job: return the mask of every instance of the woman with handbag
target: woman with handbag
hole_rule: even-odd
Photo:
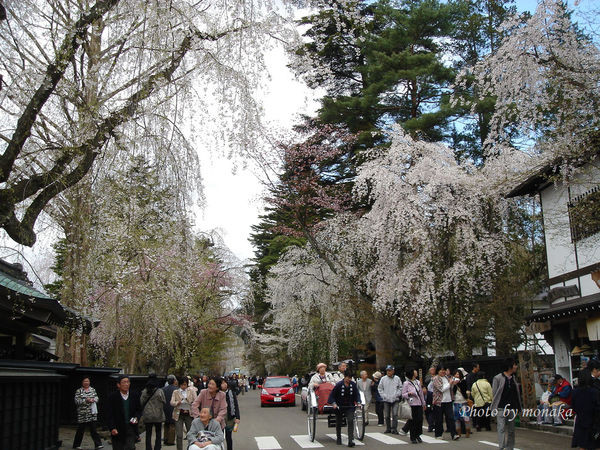
[[[410,416],[402,430],[402,434],[406,435],[409,431],[411,443],[421,443],[422,441],[420,437],[422,433],[423,421],[423,414],[426,404],[422,389],[418,377],[418,372],[414,369],[406,371],[406,380],[403,385],[402,396],[404,403],[401,407],[401,411],[410,408]],[[409,414],[406,412],[401,412],[402,415]]]
[[[155,375],[150,375],[146,386],[142,392],[140,400],[142,407],[142,416],[144,423],[146,435],[145,441],[146,443],[146,450],[152,450],[152,429],[154,428],[156,436],[154,450],[161,450],[162,423],[165,422],[164,406],[166,402],[165,396],[163,390],[159,388],[159,382]]]
[[[77,416],[78,426],[73,444],[73,449],[79,449],[85,432],[85,428],[89,426],[91,436],[94,442],[95,449],[99,449],[103,448],[102,442],[96,428],[98,411],[97,405],[99,398],[94,388],[90,386],[90,378],[85,376],[82,380],[82,387],[76,390],[74,399],[77,409]]]
[[[474,408],[473,415],[477,417],[477,431],[481,431],[481,427],[485,427],[487,431],[491,431],[489,408],[493,399],[493,393],[492,388],[489,382],[485,377],[485,372],[479,371],[477,375],[478,379],[473,384],[471,390],[471,395],[474,401]]]
[[[182,376],[179,380],[179,389],[174,391],[170,403],[173,408],[173,415],[172,417],[175,422],[175,429],[177,450],[183,450],[183,444],[184,426],[189,432],[193,419],[191,412],[191,406],[196,399],[197,395],[195,390],[188,386],[188,379]]]
[[[224,430],[227,450],[233,450],[233,445],[232,432],[237,431],[237,427],[240,422],[240,414],[238,401],[233,384],[222,378],[220,389],[225,395],[227,406],[226,425]]]

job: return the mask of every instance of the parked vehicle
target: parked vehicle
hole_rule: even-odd
[[[266,405],[288,405],[295,406],[295,395],[291,380],[288,376],[272,376],[266,378],[263,385],[259,385],[258,387],[261,391],[260,401],[263,408]]]

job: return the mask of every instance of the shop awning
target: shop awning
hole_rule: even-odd
[[[536,312],[527,317],[526,319],[528,323],[535,322],[542,322],[584,314],[587,316],[590,312],[599,311],[600,313],[600,293],[598,293],[576,299],[570,300],[553,305],[545,309]]]

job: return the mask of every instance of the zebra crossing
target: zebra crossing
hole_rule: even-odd
[[[369,442],[386,445],[405,445],[410,442],[397,437],[382,433],[372,432],[367,432],[363,442],[356,440],[354,441],[357,447],[362,446]],[[336,441],[336,434],[329,433],[324,435],[328,440],[320,437],[311,442],[308,435],[290,435],[290,437],[298,446],[298,448],[323,448],[327,442]],[[278,450],[283,448],[282,446],[274,436],[259,436],[254,438],[255,439],[258,450]],[[448,444],[448,441],[441,440],[437,440],[429,436],[423,435],[421,437],[424,443],[435,444]],[[342,434],[342,444],[345,446],[348,442],[348,438],[346,434]]]
[[[405,445],[410,443],[398,437],[392,436],[387,434],[374,432],[367,432],[363,441],[354,440],[357,447],[373,444],[384,445]],[[306,449],[315,448],[322,448],[332,441],[336,441],[336,434],[329,433],[324,435],[327,438],[320,437],[311,442],[308,435],[290,435],[290,438],[297,444],[298,448]],[[254,438],[256,443],[257,450],[280,450],[284,448],[279,442],[275,436],[260,436]],[[443,440],[438,440],[432,437],[422,434],[421,438],[425,444],[449,444],[451,441]],[[477,442],[484,447],[499,447],[496,443],[482,440]],[[348,442],[347,434],[342,434],[342,443],[345,447]]]

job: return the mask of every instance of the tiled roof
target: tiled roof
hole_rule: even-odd
[[[0,286],[3,286],[11,290],[24,295],[28,297],[32,297],[44,299],[50,299],[52,298],[22,281],[15,278],[11,276],[0,270]]]

